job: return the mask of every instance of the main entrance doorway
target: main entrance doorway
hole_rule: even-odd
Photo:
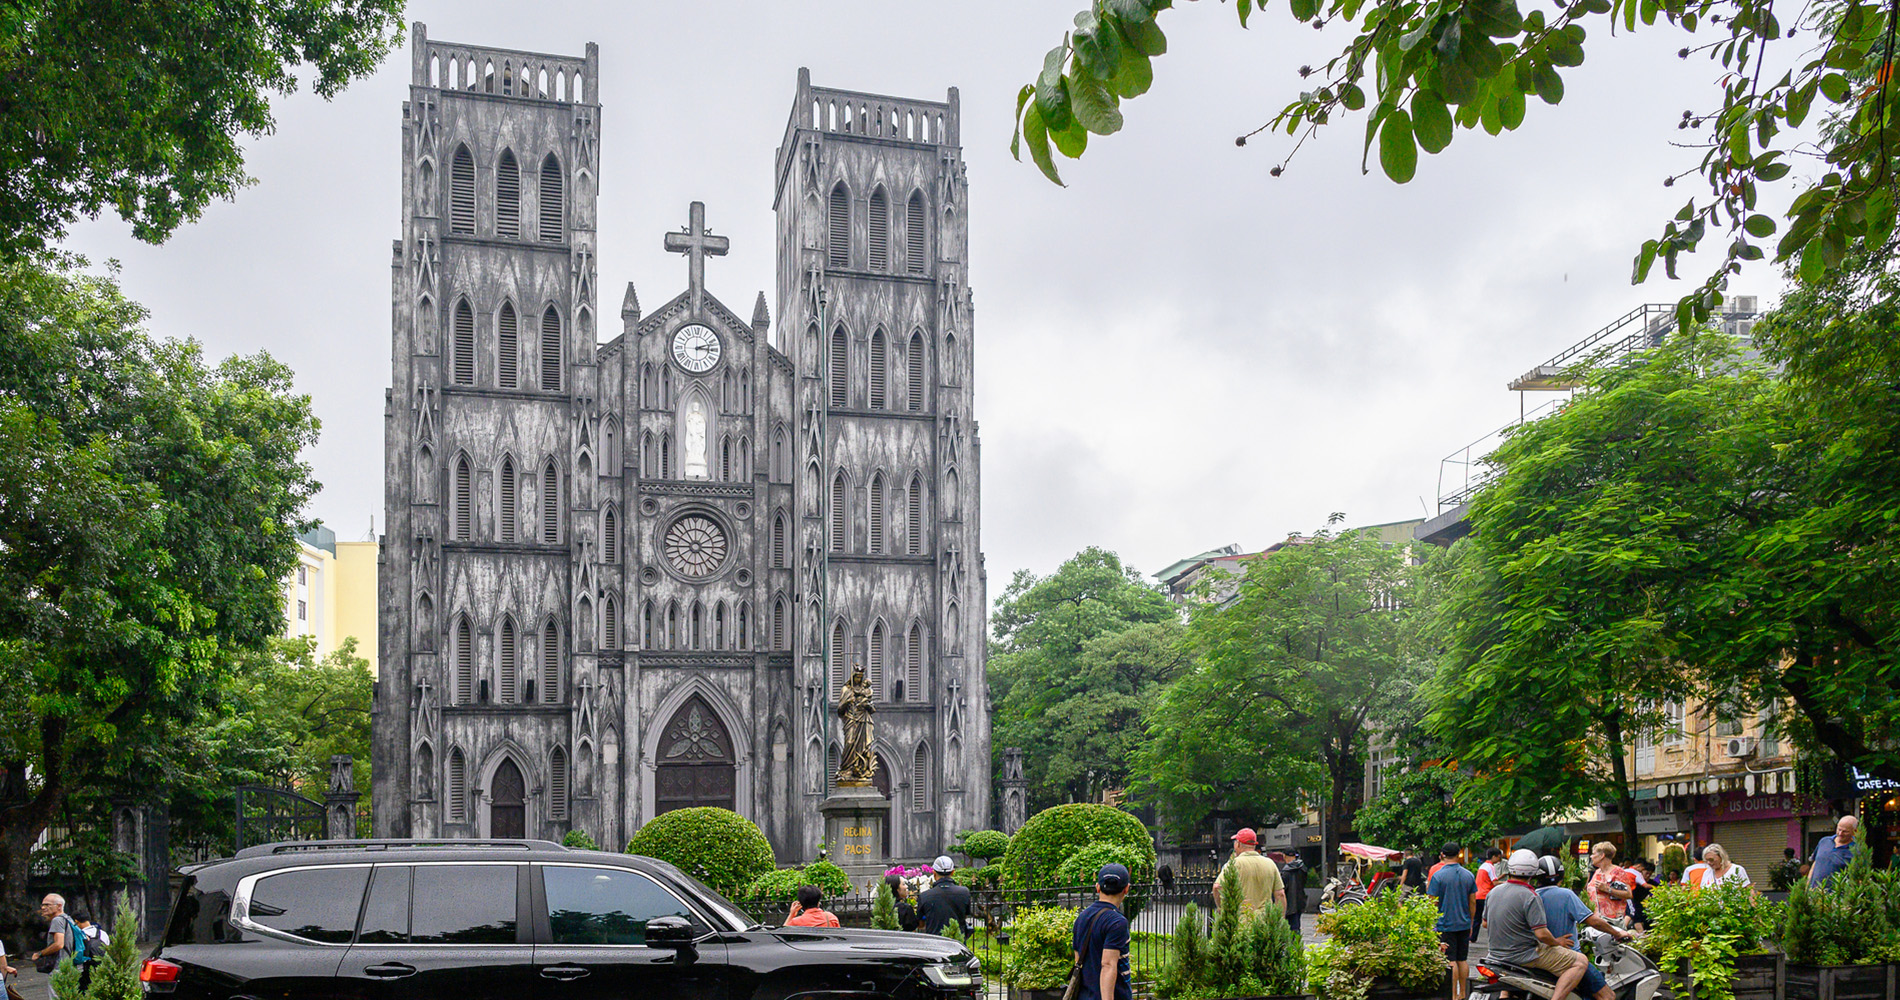
[[[490,836],[494,838],[526,838],[526,800],[524,775],[512,760],[503,760],[494,773],[490,783]]]
[[[655,785],[655,814],[688,807],[709,806],[736,809],[736,764],[730,735],[710,706],[697,694],[683,704],[666,726],[659,741]]]

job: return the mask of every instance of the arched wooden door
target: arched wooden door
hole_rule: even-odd
[[[664,729],[659,744],[655,783],[655,814],[688,807],[709,806],[736,809],[736,763],[730,735],[716,714],[700,696],[694,695],[683,704]]]
[[[526,789],[524,775],[512,760],[504,760],[496,769],[490,783],[490,836],[494,838],[526,838]]]

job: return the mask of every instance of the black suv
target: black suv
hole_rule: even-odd
[[[624,1000],[676,997],[688,1000],[782,1000],[793,997],[871,995],[919,1000],[970,1000],[984,991],[979,966],[969,950],[946,938],[896,932],[759,926],[734,904],[671,865],[645,857],[571,850],[547,841],[332,841],[261,845],[186,871],[164,939],[141,972],[146,992],[173,994],[165,1000],[272,1000],[301,997],[346,1000]]]

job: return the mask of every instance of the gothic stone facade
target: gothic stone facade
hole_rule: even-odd
[[[403,110],[403,234],[393,247],[393,376],[386,416],[386,505],[373,794],[379,835],[428,837],[546,836],[578,829],[613,847],[655,814],[689,805],[725,805],[758,821],[783,859],[808,858],[819,841],[839,736],[832,705],[849,668],[862,664],[878,693],[879,788],[892,797],[891,855],[931,857],[959,830],[989,825],[989,717],[984,675],[986,584],[979,547],[979,447],[971,405],[972,305],[966,277],[966,187],[955,89],[943,104],[816,88],[803,70],[774,171],[779,328],[774,338],[763,292],[748,322],[704,290],[705,257],[725,252],[695,203],[687,226],[664,241],[689,259],[687,290],[647,315],[628,284],[618,335],[600,345],[595,257],[600,109],[596,49],[571,57],[435,42],[414,29],[412,93]]]

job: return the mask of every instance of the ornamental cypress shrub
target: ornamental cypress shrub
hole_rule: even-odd
[[[1242,895],[1237,872],[1230,865],[1219,881],[1220,897],[1207,957],[1207,983],[1222,996],[1241,996],[1241,988],[1250,964],[1247,952],[1248,937],[1244,930],[1241,911]]]
[[[1171,998],[1185,995],[1197,989],[1205,976],[1207,944],[1203,926],[1203,915],[1197,904],[1188,903],[1171,939],[1168,958],[1159,984],[1161,996]]]
[[[661,813],[641,827],[627,844],[627,852],[669,862],[723,895],[741,897],[758,878],[774,868],[775,858],[769,843],[758,826],[733,811],[716,807],[696,807]]]
[[[887,881],[880,880],[877,884],[876,895],[872,906],[871,924],[874,929],[887,930],[900,930],[895,904],[895,897]]]

